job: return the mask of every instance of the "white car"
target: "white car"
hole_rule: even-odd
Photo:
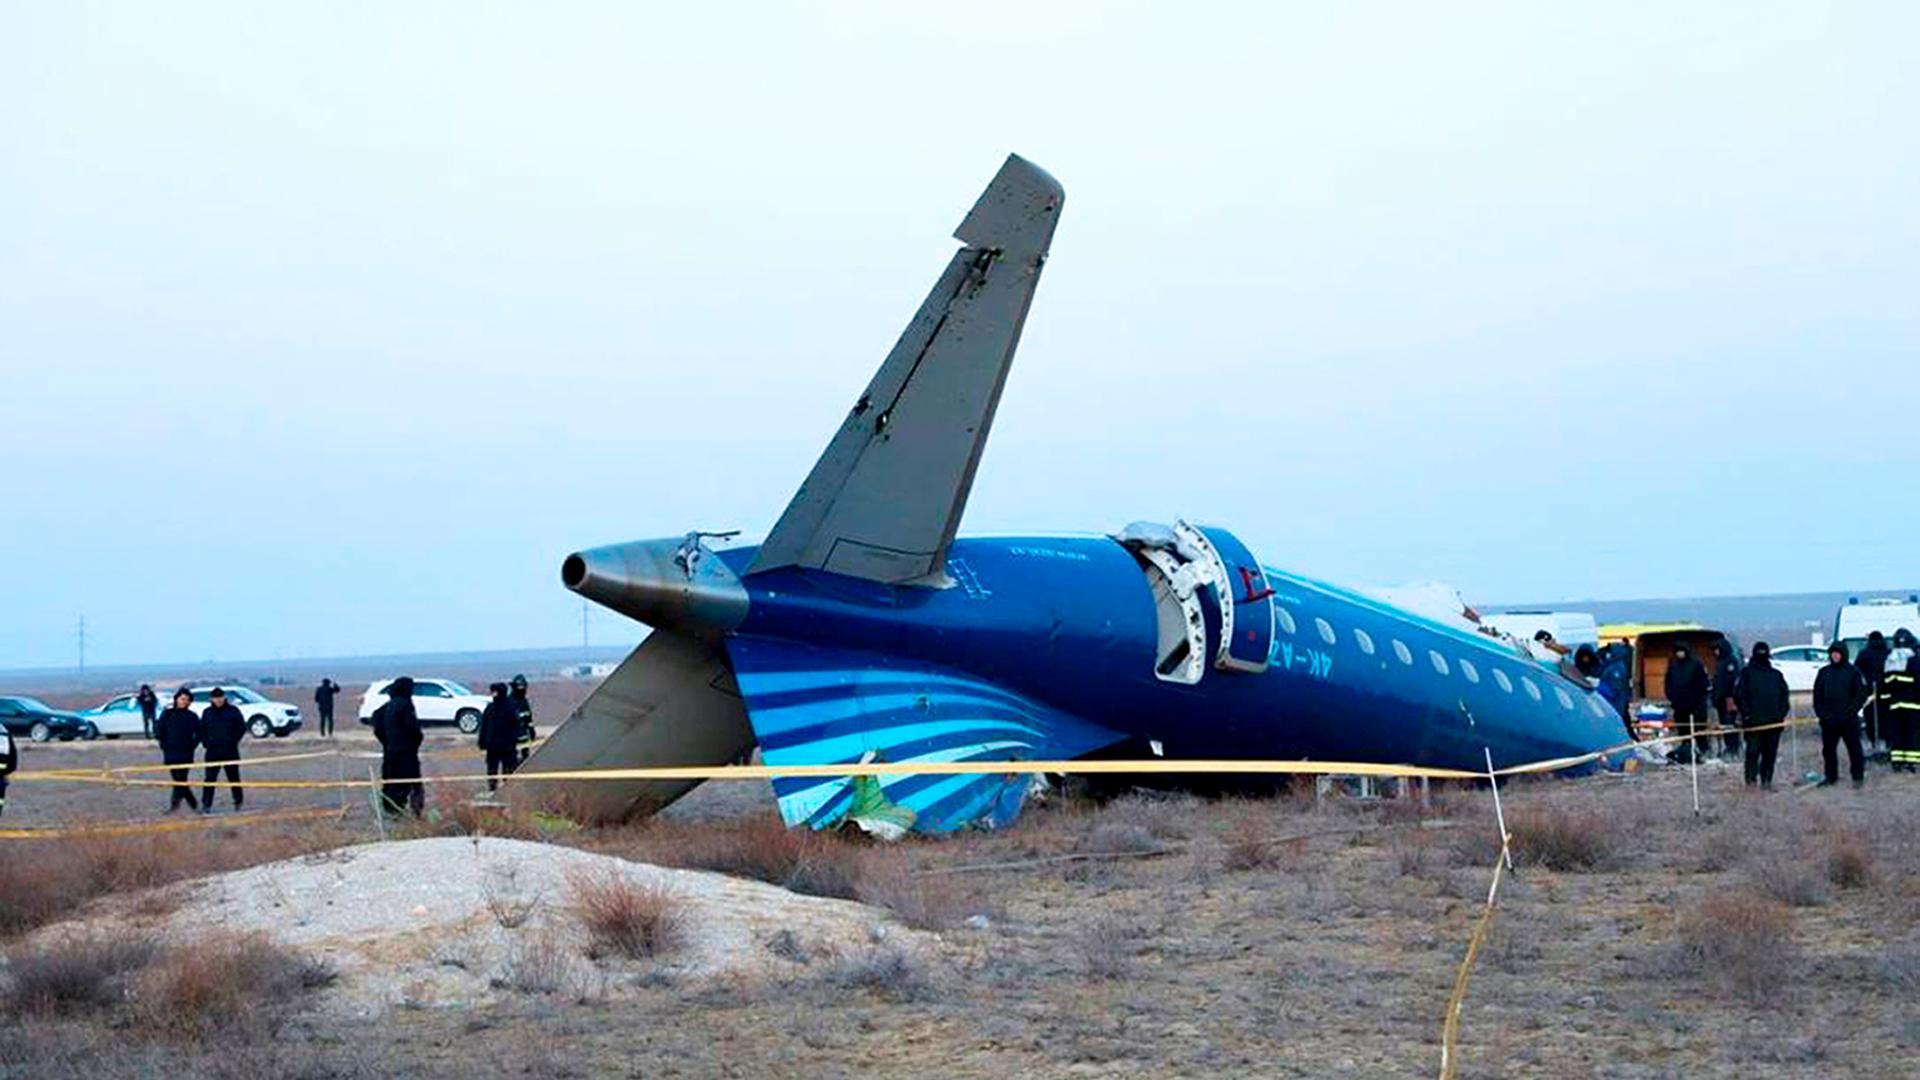
[[[1797,645],[1777,647],[1771,650],[1771,664],[1782,673],[1791,692],[1810,692],[1813,688],[1818,671],[1828,663],[1827,646]]]
[[[490,700],[486,695],[478,694],[462,684],[449,679],[417,678],[413,695],[416,713],[422,725],[453,724],[464,734],[475,734],[479,729],[482,714]],[[392,679],[384,679],[371,684],[361,700],[358,716],[361,724],[370,724],[373,713],[388,700],[386,690]]]
[[[285,737],[301,726],[302,719],[299,708],[288,703],[273,701],[244,686],[221,684],[230,704],[240,709],[246,720],[248,733],[256,738]],[[124,735],[143,736],[146,729],[134,694],[124,694],[80,714],[82,720],[93,727],[97,735],[114,738]],[[197,715],[202,714],[209,703],[212,685],[188,687],[192,697],[190,708]],[[161,692],[156,715],[172,705],[172,692]]]

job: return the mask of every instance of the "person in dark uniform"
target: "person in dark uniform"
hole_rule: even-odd
[[[528,681],[524,674],[516,674],[511,678],[509,698],[519,722],[515,741],[519,744],[518,757],[521,762],[530,754],[530,745],[536,738],[533,714],[528,697]]]
[[[419,751],[422,740],[422,731],[412,699],[414,682],[410,677],[402,676],[392,681],[387,690],[388,700],[376,710],[370,720],[374,733],[382,748],[382,812],[393,817],[410,810],[416,818],[422,815],[424,808],[424,790],[420,782],[421,770]]]
[[[1842,740],[1846,744],[1851,778],[1856,789],[1864,784],[1865,763],[1860,734],[1860,710],[1869,696],[1866,679],[1855,665],[1848,661],[1845,645],[1836,642],[1828,648],[1829,663],[1818,672],[1813,689],[1813,706],[1820,725],[1825,774],[1821,786],[1835,786],[1838,777],[1837,746]]]
[[[1746,735],[1745,781],[1748,786],[1758,785],[1764,790],[1771,790],[1775,763],[1784,722],[1790,710],[1790,694],[1783,675],[1771,665],[1769,645],[1764,641],[1754,644],[1750,662],[1740,673],[1735,692],[1736,703]]]
[[[341,688],[329,678],[324,678],[316,689],[314,697],[319,719],[319,736],[332,738],[334,730],[334,701]]]
[[[186,687],[180,687],[173,697],[171,706],[159,714],[155,723],[155,734],[172,781],[168,813],[173,813],[184,803],[191,812],[199,808],[191,786],[191,769],[200,740],[199,717],[191,710],[192,694]]]
[[[0,726],[0,814],[4,813],[8,783],[8,779],[17,767],[18,761],[17,749],[10,734]]]
[[[478,745],[484,750],[489,793],[497,790],[498,776],[512,774],[519,762],[519,743],[520,717],[509,697],[508,683],[494,682],[489,687],[491,698],[483,713],[478,732]]]
[[[1631,735],[1632,726],[1629,716],[1632,677],[1631,672],[1632,648],[1623,643],[1615,643],[1602,650],[1599,657],[1599,669],[1597,677],[1597,691],[1613,707]]]
[[[1690,647],[1683,642],[1676,644],[1666,672],[1664,688],[1667,699],[1673,710],[1675,734],[1685,740],[1669,755],[1669,760],[1686,763],[1693,761],[1700,748],[1695,737],[1705,726],[1709,681],[1704,665],[1692,655]]]
[[[142,683],[136,694],[136,702],[142,714],[144,737],[152,740],[155,736],[154,726],[159,704],[157,696],[151,685]]]
[[[200,717],[200,740],[206,751],[201,806],[202,813],[212,813],[215,790],[212,784],[223,770],[230,785],[231,806],[237,812],[243,805],[243,792],[240,786],[240,743],[246,732],[245,719],[238,707],[229,703],[223,689],[216,686],[209,692],[210,703]]]
[[[1909,653],[1904,669],[1889,669],[1883,677],[1878,702],[1881,714],[1882,733],[1888,745],[1891,767],[1894,772],[1920,772],[1920,653]]]
[[[1722,637],[1714,645],[1716,664],[1712,679],[1713,705],[1718,723],[1722,730],[1722,757],[1730,761],[1742,758],[1742,744],[1735,694],[1737,679],[1742,666],[1737,652],[1730,641]]]
[[[1884,635],[1880,630],[1870,632],[1867,641],[1855,663],[1868,685],[1871,699],[1865,715],[1865,744],[1870,749],[1876,748],[1883,740],[1880,722],[1879,692],[1890,651]]]

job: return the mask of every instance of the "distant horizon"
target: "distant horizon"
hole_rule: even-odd
[[[185,672],[223,666],[252,669],[275,666],[355,665],[417,659],[456,659],[472,662],[495,656],[539,657],[563,660],[570,656],[621,657],[636,647],[652,629],[635,624],[640,633],[628,641],[597,642],[583,649],[579,644],[476,648],[422,648],[397,651],[298,656],[119,662],[87,665],[86,674],[178,668]],[[1893,598],[1904,599],[1920,593],[1920,586],[1895,589],[1826,589],[1779,593],[1739,593],[1665,597],[1583,598],[1493,602],[1467,601],[1486,614],[1518,609],[1579,610],[1582,605],[1614,606],[1640,604],[1667,606],[1690,603],[1768,602],[1789,603],[1798,600],[1812,600]],[[78,664],[0,667],[0,679],[71,676],[79,674]]]

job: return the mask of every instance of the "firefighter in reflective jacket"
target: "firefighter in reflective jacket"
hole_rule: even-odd
[[[1920,653],[1913,653],[1907,659],[1904,669],[1896,670],[1890,665],[1883,678],[1877,702],[1880,712],[1882,733],[1890,748],[1890,759],[1893,771],[1920,772]]]

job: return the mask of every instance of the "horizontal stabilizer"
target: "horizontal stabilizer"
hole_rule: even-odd
[[[1049,174],[1017,156],[1010,156],[954,234],[967,246],[957,253],[761,547],[750,573],[797,565],[890,583],[944,584],[944,556],[959,523],[1065,196]]]
[[[727,648],[766,766],[850,763],[866,758],[895,763],[973,761],[1064,760],[1119,742],[1123,736],[972,676],[868,653],[737,635],[729,638]],[[971,826],[998,827],[1017,816],[1032,781],[1023,774],[909,775],[878,778],[879,793],[889,806],[907,809],[914,831],[933,834]],[[785,822],[825,829],[847,819],[861,793],[856,783],[844,777],[776,778],[773,786]]]
[[[733,764],[751,751],[753,737],[742,702],[722,657],[699,640],[666,631],[655,631],[552,733],[516,774],[590,769]],[[514,799],[549,804],[585,821],[611,821],[649,815],[665,807],[701,782],[677,780],[541,781],[522,784],[510,778],[507,790]]]

